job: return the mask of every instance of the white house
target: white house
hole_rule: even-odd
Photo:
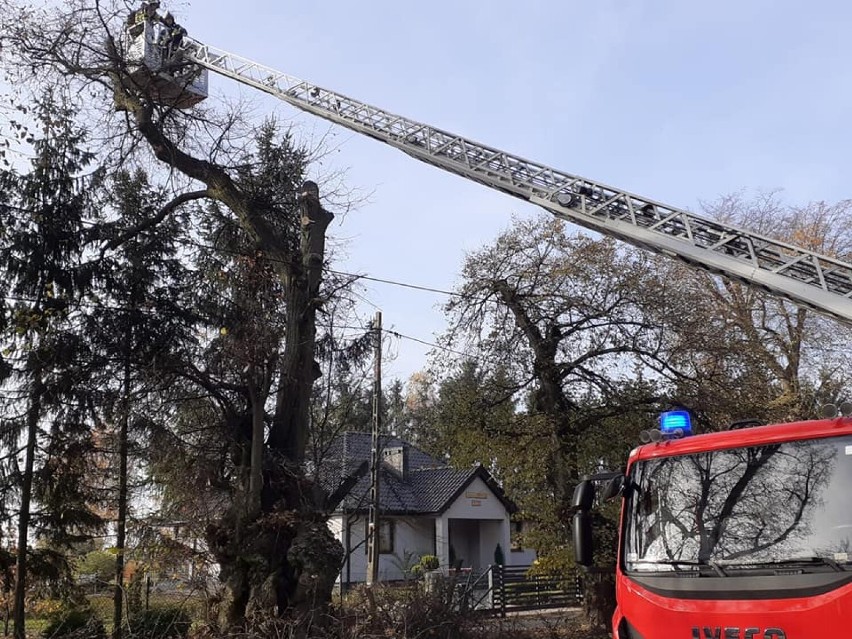
[[[382,437],[383,461],[379,476],[380,523],[379,528],[379,580],[386,581],[405,579],[407,570],[423,555],[437,555],[442,568],[468,568],[475,572],[485,570],[501,554],[505,565],[528,564],[534,556],[530,551],[512,552],[510,515],[517,509],[482,465],[464,469],[455,469],[431,457],[418,448],[393,437]],[[366,542],[369,477],[363,470],[370,457],[371,437],[369,433],[347,432],[334,440],[319,465],[319,474],[323,483],[333,491],[347,477],[360,474],[355,470],[361,468],[360,476],[330,519],[330,527],[345,549],[347,558],[340,575],[340,582],[346,585],[365,581],[367,568]]]

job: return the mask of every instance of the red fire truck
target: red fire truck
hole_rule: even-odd
[[[600,499],[620,498],[622,502],[616,573],[616,610],[612,620],[614,639],[805,639],[852,636],[852,425],[852,405],[843,405],[840,412],[829,406],[830,419],[760,426],[743,425],[721,432],[692,436],[688,412],[675,410],[662,415],[659,430],[652,431],[653,442],[634,449],[629,455],[626,473],[614,476],[602,486]],[[596,498],[595,481],[583,480],[574,491],[574,536],[577,564],[592,566],[591,509]]]

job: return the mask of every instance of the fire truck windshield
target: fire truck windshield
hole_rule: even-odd
[[[623,568],[628,572],[663,572],[706,569],[709,575],[729,576],[769,565],[794,565],[801,570],[852,569],[852,435],[658,458],[635,463],[631,471],[629,496],[626,508],[626,531],[623,547]]]

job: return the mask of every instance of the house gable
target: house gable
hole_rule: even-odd
[[[475,474],[447,505],[442,514],[448,518],[457,519],[504,520],[510,512],[503,500],[496,494],[482,477]]]
[[[459,487],[457,491],[447,500],[442,511],[450,507],[466,492],[470,492],[469,487],[474,481],[478,480],[484,483],[487,490],[498,500],[502,503],[507,513],[511,514],[518,511],[518,507],[507,497],[502,489],[492,475],[482,466],[478,465],[465,483]]]

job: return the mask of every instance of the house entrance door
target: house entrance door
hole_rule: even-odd
[[[471,568],[476,573],[481,570],[480,525],[479,520],[459,519],[449,519],[449,525],[450,563],[452,567]]]

